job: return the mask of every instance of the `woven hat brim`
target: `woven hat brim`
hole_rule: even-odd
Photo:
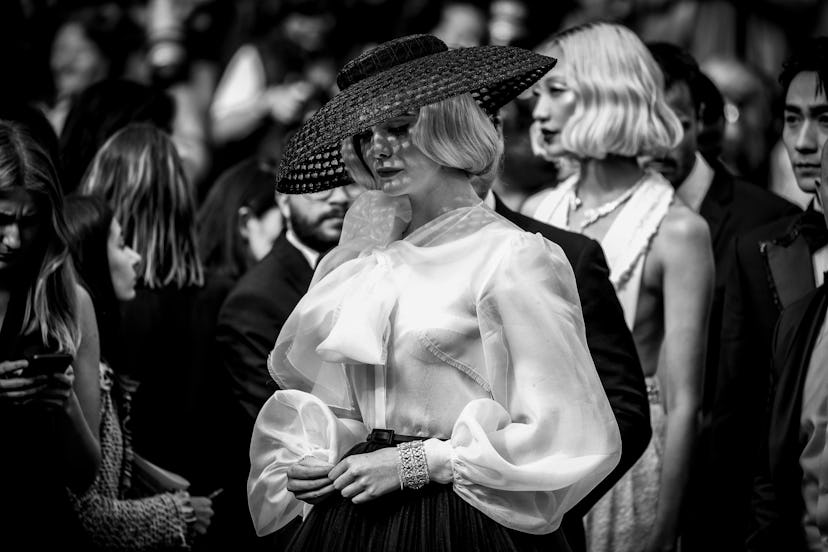
[[[469,92],[486,112],[494,113],[538,80],[555,65],[556,60],[521,48],[500,46],[478,47],[443,51],[404,63],[355,83],[336,95],[309,119],[290,140],[284,153],[277,175],[277,191],[284,193],[310,193],[348,184],[350,180],[340,153],[342,140],[366,131],[375,125],[436,102]]]

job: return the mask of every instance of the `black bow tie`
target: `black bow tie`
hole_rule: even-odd
[[[810,206],[802,215],[797,226],[800,233],[808,243],[810,251],[813,252],[828,244],[828,227],[826,227],[826,222],[824,214],[817,211]]]

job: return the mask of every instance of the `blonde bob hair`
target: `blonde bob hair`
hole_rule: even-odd
[[[662,155],[677,146],[683,135],[681,123],[664,100],[663,74],[649,51],[637,36],[624,26],[606,23],[593,23],[571,28],[556,35],[538,49],[539,53],[548,55],[557,46],[561,51],[563,75],[567,86],[576,93],[575,109],[561,132],[561,146],[576,157],[602,159],[609,155],[630,157],[642,155]]]
[[[500,167],[503,150],[503,143],[499,129],[468,93],[467,93],[421,107],[416,121],[410,131],[412,142],[425,156],[442,166],[463,171],[470,177],[490,181],[495,177]],[[361,135],[344,139],[342,146],[342,156],[348,171],[354,181],[369,189],[374,189],[378,187],[367,167],[358,142]]]

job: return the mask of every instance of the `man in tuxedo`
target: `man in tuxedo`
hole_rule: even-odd
[[[665,77],[665,99],[682,124],[685,133],[677,147],[660,158],[647,160],[650,167],[662,173],[676,189],[677,195],[692,209],[700,214],[708,224],[713,247],[716,275],[709,325],[707,359],[705,364],[699,433],[686,501],[682,547],[691,550],[707,550],[714,546],[720,532],[727,532],[731,525],[712,500],[719,492],[715,466],[711,466],[708,452],[710,412],[716,385],[725,290],[732,260],[731,253],[735,237],[759,226],[799,212],[796,206],[753,184],[734,177],[718,159],[707,159],[699,153],[698,139],[703,114],[713,106],[702,103],[705,96],[700,69],[691,55],[677,46],[667,43],[649,43],[648,47]]]
[[[824,500],[824,490],[828,485],[828,476],[822,467],[826,453],[826,406],[828,402],[828,320],[825,313],[828,308],[828,284],[823,284],[783,310],[776,326],[773,342],[771,399],[760,448],[759,460],[752,501],[752,516],[747,546],[750,552],[783,550],[800,551],[823,549],[828,541],[828,517],[819,503]],[[816,205],[828,206],[828,148],[823,148],[821,179],[817,186]]]
[[[598,243],[585,236],[551,226],[511,210],[490,190],[491,184],[477,180],[473,183],[479,196],[499,214],[525,231],[538,233],[561,247],[573,269],[581,302],[586,331],[587,343],[599,376],[617,421],[622,441],[622,454],[618,465],[596,488],[564,516],[561,527],[573,551],[584,552],[586,547],[582,517],[618,480],[635,462],[645,450],[651,437],[649,406],[644,378],[632,336],[626,325],[621,307],[609,278],[609,271],[602,249]]]
[[[278,202],[287,223],[285,232],[277,239],[268,255],[250,269],[235,285],[220,309],[216,333],[221,360],[229,376],[230,385],[241,409],[235,433],[239,439],[232,445],[239,448],[231,481],[225,486],[225,493],[231,494],[239,513],[237,523],[247,540],[237,545],[242,549],[279,549],[291,535],[291,525],[267,538],[257,539],[247,509],[246,482],[250,467],[247,453],[254,423],[261,407],[277,388],[267,370],[267,358],[284,323],[308,288],[319,256],[338,243],[346,210],[359,191],[354,185],[311,194],[295,195],[280,195]]]
[[[828,265],[828,232],[818,203],[813,200],[805,211],[759,227],[734,239],[732,263],[726,287],[721,338],[721,357],[711,418],[711,461],[718,479],[713,483],[719,488],[715,504],[727,515],[729,532],[717,536],[723,550],[742,549],[747,531],[752,474],[761,432],[761,422],[768,398],[773,330],[782,309],[790,306],[821,284]],[[780,78],[785,95],[783,142],[792,163],[798,186],[806,193],[815,195],[822,151],[828,135],[828,101],[825,90],[828,83],[828,36],[808,40],[784,65]]]
[[[345,213],[358,192],[354,185],[309,194],[293,195],[281,194],[277,201],[286,221],[286,230],[274,243],[271,251],[242,277],[230,292],[220,311],[217,334],[225,367],[232,377],[234,393],[248,415],[251,429],[261,407],[277,388],[267,370],[267,358],[284,323],[308,288],[319,256],[338,243]]]
[[[719,340],[726,279],[732,261],[731,248],[735,237],[759,226],[801,212],[796,206],[756,185],[733,176],[718,159],[707,159],[699,153],[698,140],[703,112],[712,107],[702,103],[704,96],[701,71],[691,55],[677,46],[667,43],[649,43],[648,47],[665,77],[665,99],[682,124],[684,131],[682,140],[677,147],[660,158],[650,160],[649,165],[663,174],[675,188],[678,196],[692,209],[703,217],[709,226],[714,254],[716,277],[710,320],[702,409],[703,414],[709,410],[715,384],[719,353]]]

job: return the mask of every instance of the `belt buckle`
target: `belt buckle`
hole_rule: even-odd
[[[395,433],[393,429],[375,429],[371,432],[370,439],[372,442],[388,444],[393,444],[394,434]]]

